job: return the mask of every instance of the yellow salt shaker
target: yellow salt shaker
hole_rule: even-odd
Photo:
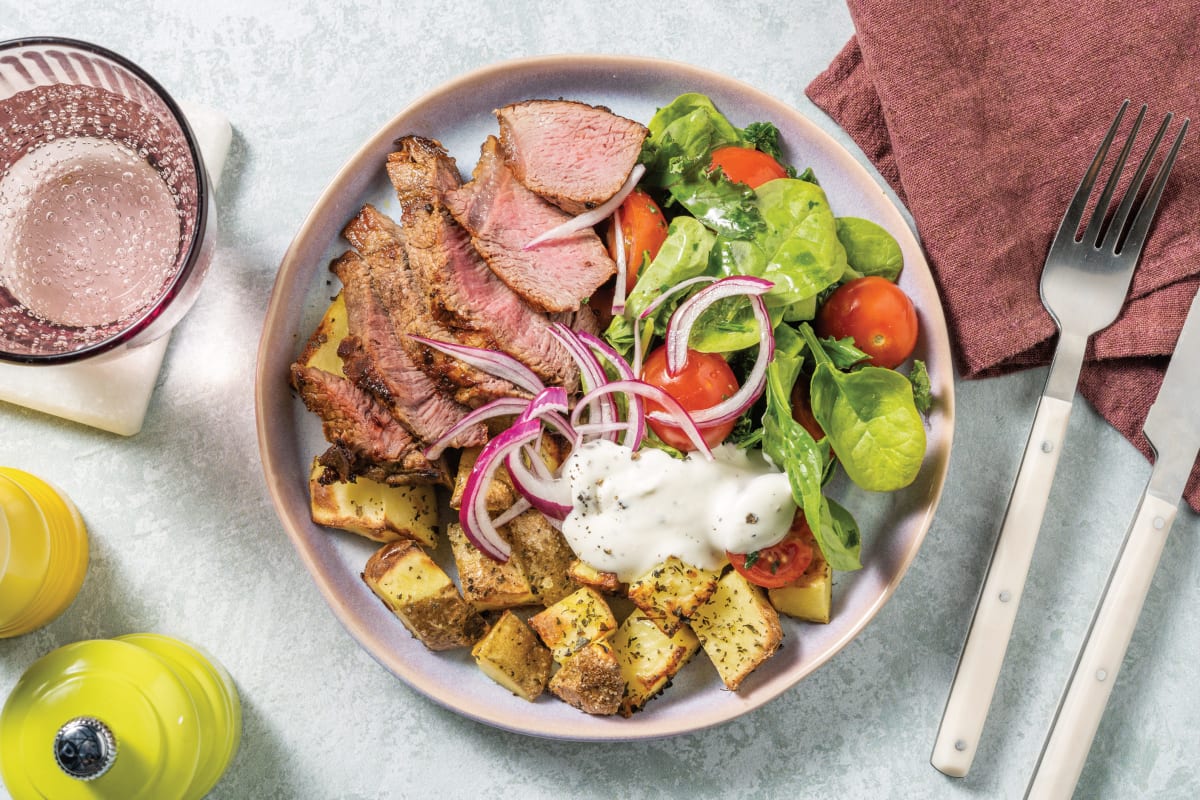
[[[64,494],[49,483],[30,473],[10,467],[0,467],[0,638],[15,637],[44,626],[62,614],[75,598],[81,588],[88,567],[88,539],[85,525],[76,507]]]
[[[0,777],[16,800],[50,797],[66,800],[199,800],[215,786],[239,748],[242,722],[240,702],[233,681],[221,665],[194,646],[165,635],[143,633],[102,640],[83,641],[63,646],[39,659],[22,676],[0,712]]]

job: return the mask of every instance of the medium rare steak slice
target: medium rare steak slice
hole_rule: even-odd
[[[347,314],[348,334],[338,346],[345,374],[360,387],[374,395],[421,443],[430,444],[438,440],[471,410],[452,399],[429,377],[400,344],[391,319],[381,303],[373,285],[371,264],[351,250],[336,260],[331,268],[342,282]],[[483,444],[488,439],[487,428],[481,423],[459,433],[449,444],[454,447],[469,447]]]
[[[530,191],[514,177],[501,156],[498,140],[490,136],[484,145],[471,182],[445,193],[444,200],[452,215],[470,234],[474,245],[496,275],[537,310],[552,312],[577,310],[583,300],[615,274],[616,267],[598,236],[589,228],[562,239],[546,242],[528,250],[522,249],[530,240],[569,219],[569,215]]]
[[[532,100],[503,107],[495,112],[500,124],[500,143],[506,162],[518,180],[528,188],[573,215],[602,204],[617,193],[629,176],[638,159],[648,131],[643,125],[612,113],[609,109],[566,100]]]
[[[325,438],[333,445],[319,460],[326,469],[321,479],[325,483],[350,480],[360,475],[391,485],[419,483],[450,485],[449,474],[442,460],[431,461],[424,456],[422,447],[383,405],[349,379],[296,363],[291,367],[291,381],[307,408],[320,417]]]
[[[398,343],[418,367],[458,403],[474,408],[499,397],[529,395],[513,385],[413,339],[413,335],[439,341],[482,347],[492,346],[486,338],[453,331],[433,317],[430,306],[430,295],[411,268],[404,252],[402,232],[394,222],[368,203],[343,231],[343,236],[355,246],[371,266],[372,286],[391,320]]]
[[[568,352],[552,334],[548,318],[529,305],[493,273],[476,250],[467,232],[452,218],[441,202],[442,193],[458,188],[462,183],[454,161],[436,141],[415,137],[405,137],[397,141],[398,150],[388,155],[387,169],[401,202],[404,244],[411,267],[428,290],[434,315],[456,331],[468,330],[481,335],[490,347],[505,351],[531,368],[538,376],[549,383],[574,386],[578,370]]]

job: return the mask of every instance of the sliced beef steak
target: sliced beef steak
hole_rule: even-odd
[[[590,229],[525,250],[524,246],[535,237],[565,221],[570,216],[530,191],[516,179],[503,160],[497,139],[490,136],[484,145],[471,182],[445,193],[444,200],[453,217],[470,233],[473,244],[495,274],[537,310],[552,312],[577,310],[582,302],[615,273],[616,267],[598,236]]]
[[[457,402],[470,407],[476,407],[499,397],[528,395],[517,387],[413,339],[414,335],[434,340],[483,347],[492,346],[485,337],[463,335],[450,329],[433,316],[430,305],[430,294],[408,263],[401,229],[389,218],[368,203],[344,229],[343,234],[359,251],[370,265],[372,287],[391,321],[397,342],[416,366]]]
[[[336,260],[331,268],[342,282],[347,312],[348,334],[338,347],[346,376],[378,399],[419,440],[427,444],[435,442],[470,411],[467,407],[458,403],[442,390],[411,357],[401,344],[391,319],[380,301],[372,281],[372,264],[352,250]],[[458,434],[449,445],[455,447],[482,445],[488,438],[486,427],[479,423]],[[382,259],[377,259],[374,266],[380,269]]]
[[[351,480],[359,475],[392,485],[417,483],[449,485],[449,474],[442,460],[432,461],[424,456],[422,445],[373,397],[347,378],[299,364],[292,364],[291,379],[306,407],[321,419],[324,435],[332,447],[319,459],[326,470],[322,480],[326,482]]]
[[[500,124],[500,143],[506,162],[518,180],[531,190],[573,215],[603,203],[617,193],[636,164],[648,131],[643,125],[612,113],[609,109],[566,100],[532,100],[500,108],[495,112]]]
[[[488,346],[505,351],[531,368],[540,378],[551,383],[572,386],[578,373],[572,358],[550,332],[549,319],[528,304],[494,274],[475,249],[470,237],[441,204],[442,193],[456,189],[462,184],[454,162],[436,141],[406,136],[397,142],[398,150],[388,156],[387,170],[402,204],[403,240],[410,266],[427,289],[434,315],[461,335],[465,330],[481,336]]]

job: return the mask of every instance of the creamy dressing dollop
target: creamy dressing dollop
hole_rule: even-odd
[[[622,581],[635,580],[672,555],[704,569],[717,569],[726,562],[725,552],[747,553],[775,544],[786,536],[796,510],[786,474],[775,469],[762,457],[726,444],[713,449],[712,462],[697,455],[680,460],[652,447],[636,451],[609,441],[596,440],[577,447],[565,463],[563,473],[570,486],[573,508],[563,524],[563,533],[576,554],[592,567],[617,574]]]

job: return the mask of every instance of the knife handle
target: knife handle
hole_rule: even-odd
[[[1069,799],[1074,792],[1126,652],[1176,514],[1178,507],[1148,493],[1143,498],[1124,541],[1049,731],[1026,794],[1028,800]]]
[[[975,756],[1012,631],[1065,436],[1072,403],[1046,394],[1040,399],[1034,421],[950,691],[931,758],[932,766],[951,777],[966,777]]]

